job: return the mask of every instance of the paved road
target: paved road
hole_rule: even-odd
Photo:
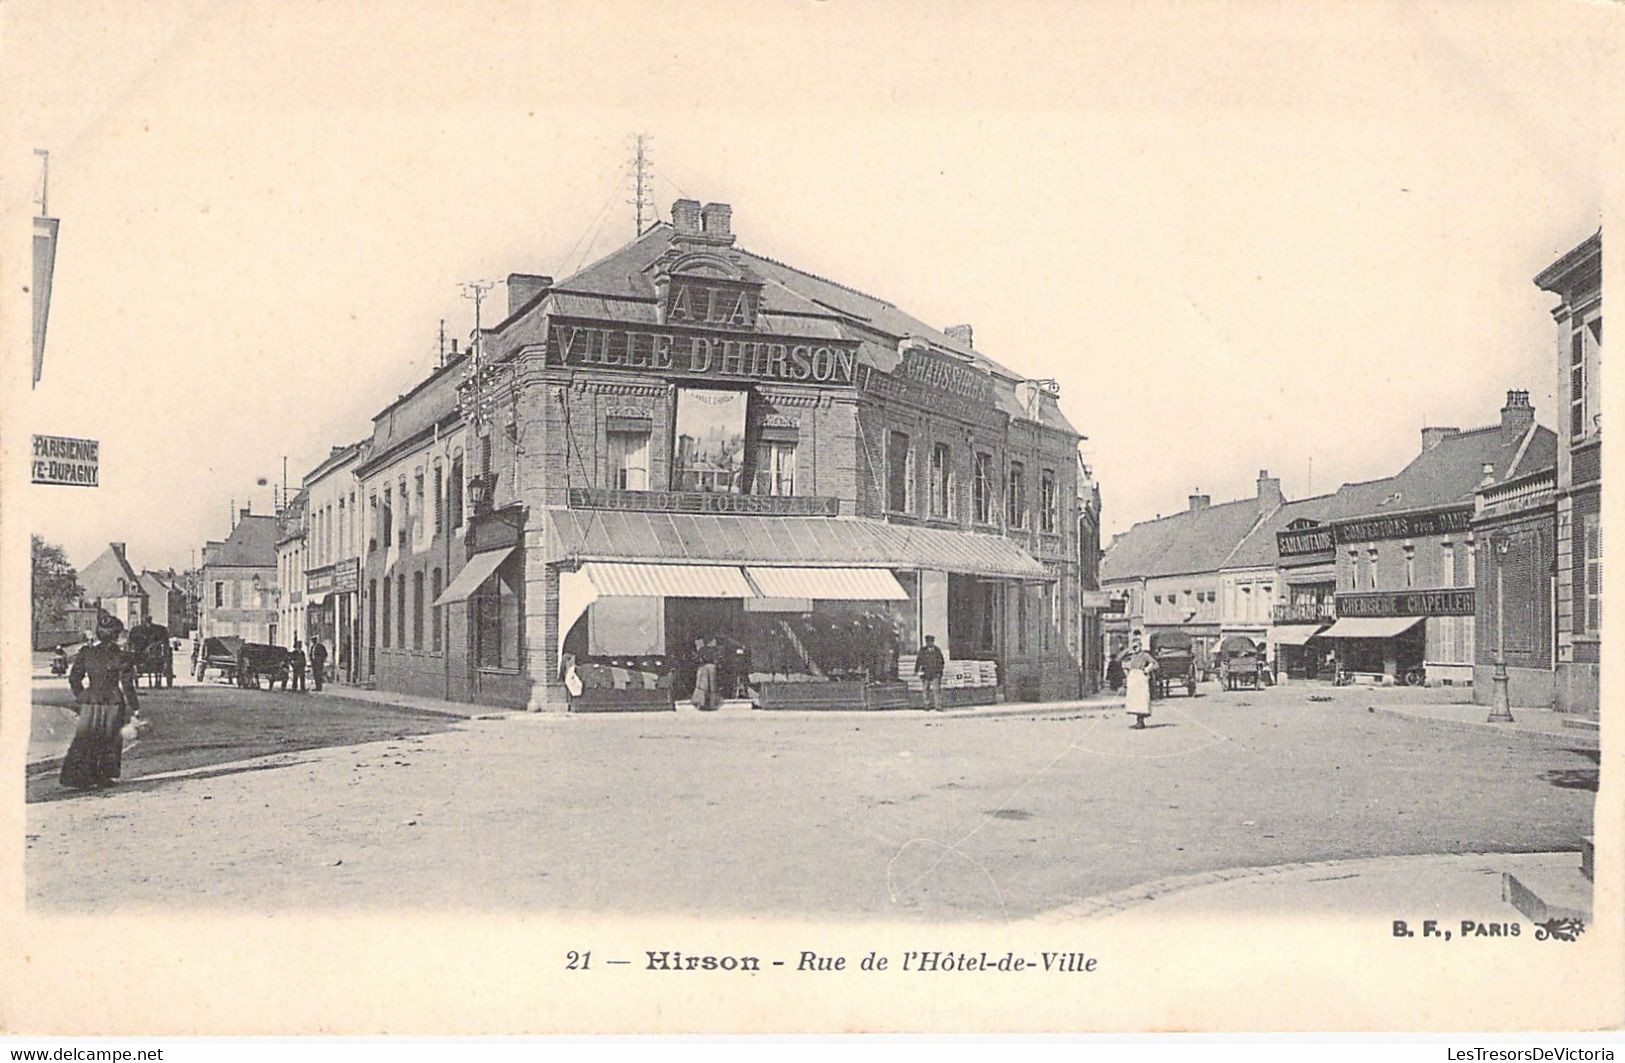
[[[1221,868],[1397,854],[1574,849],[1590,829],[1598,754],[1565,743],[1443,731],[1366,712],[1370,692],[1310,703],[1320,687],[1162,701],[1148,731],[1131,732],[1121,711],[1067,718],[934,719],[917,715],[540,717],[459,723],[402,717],[363,745],[317,745],[251,765],[222,765],[155,777],[139,749],[127,765],[131,781],[113,792],[29,805],[28,886],[31,903],[45,907],[170,906],[177,895],[224,907],[436,907],[953,919],[1021,918],[1148,880]],[[197,690],[210,712],[274,721],[287,694],[247,694],[257,709],[225,707],[245,696],[224,688]]]

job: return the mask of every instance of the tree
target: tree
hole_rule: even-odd
[[[31,536],[32,558],[32,602],[33,624],[36,634],[42,629],[65,619],[67,609],[78,603],[83,593],[77,579],[77,573],[60,546],[46,542],[40,535]]]

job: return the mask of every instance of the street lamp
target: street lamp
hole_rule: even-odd
[[[1497,641],[1492,679],[1493,686],[1492,705],[1487,723],[1514,723],[1510,707],[1508,690],[1509,680],[1505,658],[1504,581],[1504,560],[1510,548],[1510,537],[1498,536],[1491,539],[1496,561],[1496,601]]]

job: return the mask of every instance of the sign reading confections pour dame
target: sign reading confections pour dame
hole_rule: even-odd
[[[36,484],[82,486],[99,486],[99,442],[95,440],[34,434],[32,438],[32,482]]]
[[[1391,539],[1421,537],[1469,531],[1472,512],[1470,508],[1377,517],[1370,517],[1341,522],[1334,525],[1335,542],[1339,545]]]
[[[548,364],[568,367],[620,369],[661,375],[769,382],[789,382],[849,386],[855,383],[858,344],[855,340],[749,335],[717,335],[664,326],[609,327],[553,319],[547,341]]]

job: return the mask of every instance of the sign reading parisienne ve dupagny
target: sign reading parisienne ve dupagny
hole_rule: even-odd
[[[95,487],[99,485],[99,442],[95,440],[34,434],[32,438],[32,482],[36,484],[82,486]]]

